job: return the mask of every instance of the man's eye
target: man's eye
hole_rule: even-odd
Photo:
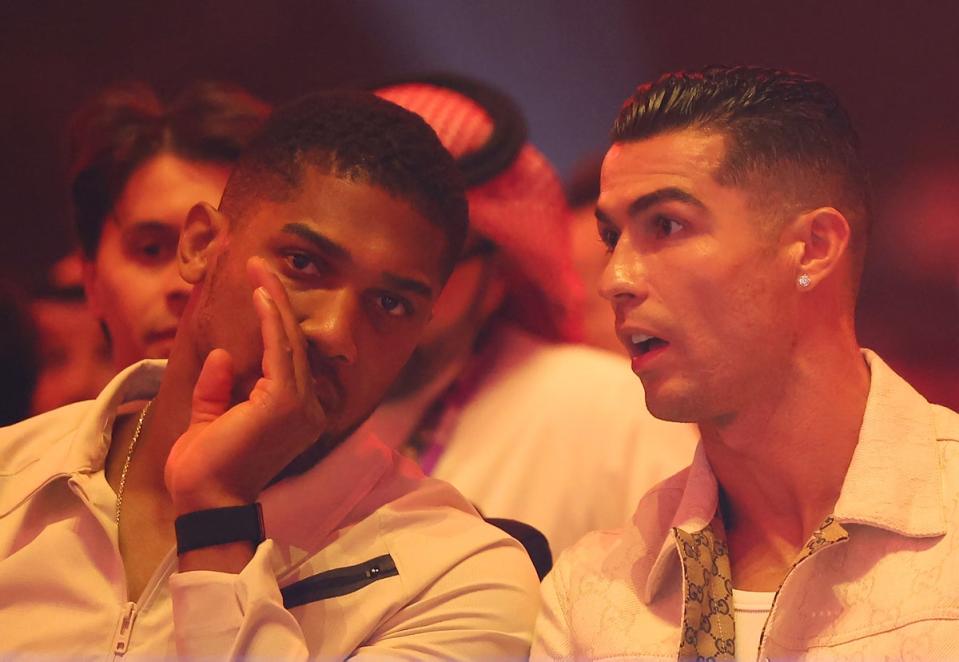
[[[615,248],[618,242],[620,235],[619,231],[606,227],[601,227],[599,230],[599,236],[602,242],[605,246],[608,252],[612,252]]]
[[[411,315],[413,311],[411,304],[404,299],[393,295],[384,294],[377,297],[377,303],[381,309],[391,316],[398,317],[403,317]]]
[[[657,216],[652,219],[653,228],[657,237],[663,238],[668,237],[683,229],[682,223],[665,216]]]
[[[310,255],[303,253],[290,253],[285,258],[288,264],[293,270],[304,274],[315,275],[320,273],[316,260]]]
[[[156,243],[152,243],[141,246],[140,250],[145,256],[155,258],[161,256],[162,247]]]
[[[175,242],[145,240],[133,244],[132,248],[133,252],[137,259],[149,264],[154,264],[163,263],[173,259],[175,255],[176,247]]]

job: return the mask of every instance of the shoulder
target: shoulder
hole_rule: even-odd
[[[79,424],[89,413],[95,401],[84,401],[65,406],[0,429],[0,476],[7,476],[16,474],[52,450],[70,442]]]
[[[590,617],[582,618],[587,614],[611,616],[618,621],[625,607],[636,603],[628,565],[617,561],[624,556],[622,552],[629,535],[626,529],[591,532],[563,552],[541,586],[541,609],[536,622],[533,649],[533,658],[551,659],[590,658],[594,656],[581,654],[582,642],[591,640]]]
[[[379,529],[397,563],[408,567],[407,577],[414,576],[425,582],[445,570],[464,563],[484,566],[487,572],[496,575],[508,575],[523,584],[536,580],[530,561],[521,545],[503,531],[483,520],[470,503],[450,484],[442,480],[427,478],[420,481],[416,487],[376,511]]]
[[[669,531],[686,489],[690,473],[690,467],[684,467],[651,487],[641,497],[631,518],[623,527],[590,532],[563,553],[557,561],[556,566],[565,568],[568,574],[574,567],[579,575],[606,575],[611,579],[622,578],[637,559],[650,553],[656,554]]]
[[[424,479],[418,487],[376,511],[382,541],[394,561],[403,587],[404,605],[383,624],[385,631],[397,635],[378,641],[377,646],[394,650],[403,649],[403,639],[417,639],[415,657],[464,658],[482,659],[523,657],[528,653],[534,621],[539,609],[539,582],[528,555],[519,543],[497,528],[485,522],[453,487],[437,479]]]
[[[938,441],[954,444],[959,444],[959,413],[940,405],[931,405],[933,413],[933,423],[935,428],[936,436]]]
[[[609,575],[610,569],[608,565],[609,558],[622,549],[627,535],[627,529],[622,528],[594,531],[587,534],[571,547],[564,551],[557,560],[553,571],[566,585],[570,589],[568,582],[574,578],[582,580],[587,577],[597,578]]]
[[[945,495],[951,495],[959,491],[959,413],[940,405],[930,405],[932,423],[944,479],[942,488]]]

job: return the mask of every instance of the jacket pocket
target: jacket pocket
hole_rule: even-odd
[[[349,594],[377,581],[398,575],[399,573],[391,556],[387,554],[356,565],[333,569],[298,581],[281,589],[285,609],[291,609],[308,603]]]

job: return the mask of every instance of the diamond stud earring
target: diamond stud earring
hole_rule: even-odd
[[[805,273],[803,273],[798,277],[797,282],[799,286],[804,289],[809,287],[811,283],[811,279],[809,275]]]

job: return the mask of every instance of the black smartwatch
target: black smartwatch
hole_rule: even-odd
[[[246,505],[202,510],[184,514],[176,518],[175,527],[178,555],[197,549],[236,542],[247,541],[256,546],[265,540],[265,531],[261,506],[259,502]]]

